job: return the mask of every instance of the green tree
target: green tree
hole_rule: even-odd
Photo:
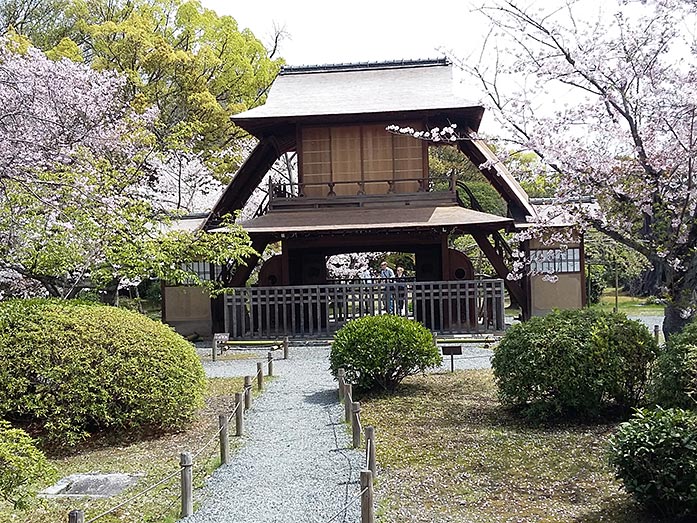
[[[212,10],[203,8],[198,0],[54,0],[44,3],[37,0],[11,0],[0,12],[0,31],[14,30],[28,38],[52,58],[68,57],[73,60],[84,60],[97,70],[115,70],[128,79],[128,94],[134,107],[141,110],[154,105],[160,112],[155,130],[159,148],[166,156],[185,153],[201,159],[221,181],[227,182],[241,160],[240,141],[248,136],[230,121],[232,115],[262,103],[268,88],[282,65],[282,60],[269,55],[265,47],[248,29],[240,30],[235,19],[229,16],[219,16]]]
[[[219,264],[243,262],[243,257],[251,253],[248,236],[238,226],[230,225],[227,234],[205,234],[201,232],[165,232],[170,218],[154,206],[147,183],[150,176],[146,161],[153,154],[154,138],[149,129],[152,116],[149,112],[141,115],[131,110],[123,94],[125,80],[111,71],[98,72],[84,65],[64,60],[55,63],[33,47],[25,50],[9,41],[0,41],[0,99],[4,100],[0,114],[0,165],[4,166],[0,174],[0,268],[40,282],[50,294],[67,298],[74,297],[84,288],[108,289],[112,294],[124,278],[135,280],[152,275],[175,282],[198,281],[193,271],[183,270],[180,264],[196,260],[208,260]]]

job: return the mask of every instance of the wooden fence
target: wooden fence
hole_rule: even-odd
[[[433,331],[456,333],[481,333],[504,331],[504,283],[499,278],[487,280],[418,282],[402,281],[377,281],[341,284],[236,288],[226,296],[225,327],[231,338],[263,338],[279,336],[330,336],[349,320],[368,315],[393,313],[417,320]]]

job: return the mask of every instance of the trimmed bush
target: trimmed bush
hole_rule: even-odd
[[[680,333],[670,336],[667,343],[658,358],[653,376],[650,397],[651,401],[664,407],[676,407],[690,409],[697,409],[697,322],[691,322]]]
[[[697,416],[693,412],[680,409],[672,409],[664,410],[660,408],[656,410],[641,409],[637,411],[631,420],[622,424],[616,434],[610,438],[609,449],[609,462],[615,470],[616,477],[622,481],[625,489],[647,508],[666,515],[677,517],[697,515]]]
[[[431,332],[418,322],[394,315],[368,316],[350,321],[335,334],[330,356],[331,369],[335,377],[338,369],[343,367],[346,371],[347,380],[359,389],[368,390],[381,388],[392,392],[405,377],[439,365],[442,361],[439,352],[433,341]]]
[[[596,414],[605,407],[614,406],[625,410],[635,406],[643,399],[650,366],[657,353],[657,345],[647,328],[641,322],[629,320],[623,315],[585,309],[581,310],[556,311],[543,317],[536,317],[509,329],[493,353],[492,366],[502,403],[521,409],[524,413],[533,417],[547,417],[559,415],[587,416]]]
[[[0,417],[22,421],[42,431],[41,439],[53,445],[70,446],[80,442],[91,434],[107,430],[114,434],[180,428],[202,404],[205,381],[203,369],[192,345],[168,327],[137,313],[103,305],[54,300],[17,300],[0,304],[0,384]]]
[[[38,482],[47,481],[55,477],[55,470],[48,462],[42,452],[36,448],[32,439],[22,430],[13,428],[8,422],[0,419],[0,498],[10,503],[17,509],[26,507],[31,499],[36,495]]]

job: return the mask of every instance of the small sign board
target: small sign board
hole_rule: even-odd
[[[451,355],[451,372],[454,372],[454,355],[462,355],[462,345],[443,345],[441,347],[442,355],[444,356]]]
[[[218,350],[219,345],[228,341],[229,341],[229,333],[214,333],[213,340],[211,356],[212,354],[212,360],[215,361],[217,356]],[[222,354],[222,347],[219,352]]]
[[[440,347],[444,356],[449,355],[462,355],[462,346],[460,345],[452,345],[448,346],[444,345]]]

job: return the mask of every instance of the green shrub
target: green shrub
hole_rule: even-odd
[[[600,303],[606,284],[605,281],[605,266],[591,265],[588,274],[587,284],[588,286],[588,300],[590,304],[596,304]]]
[[[625,409],[636,406],[643,399],[649,368],[656,355],[657,347],[648,329],[640,322],[628,320],[624,315],[586,309],[569,311],[556,311],[543,317],[536,317],[509,329],[493,353],[492,366],[502,403],[519,408],[531,417],[545,417],[564,414],[585,416],[597,414],[599,409],[612,405]]]
[[[697,360],[697,322],[691,322],[680,333],[670,336],[667,343],[658,358],[653,375],[650,397],[651,401],[664,407],[676,407],[692,409],[697,408]]]
[[[610,438],[609,449],[609,461],[618,479],[622,480],[625,489],[647,508],[675,517],[693,516],[697,515],[697,416],[693,412],[680,409],[672,409],[664,410],[659,408],[655,410],[642,409],[637,411],[631,420],[622,424],[616,434]]]
[[[6,421],[0,419],[0,498],[10,503],[16,508],[24,508],[36,494],[38,482],[51,480],[55,475],[55,470],[48,462],[42,452],[36,448],[32,439],[23,430],[15,429]]]
[[[191,417],[202,403],[205,381],[203,369],[192,346],[170,328],[137,313],[117,308],[78,302],[43,300],[17,300],[0,304],[0,401],[0,418],[20,420],[41,428],[43,440],[59,446],[74,445],[93,433],[108,430],[111,434],[177,428]]]
[[[349,322],[335,334],[330,356],[330,363],[333,374],[340,368],[345,368],[347,380],[359,389],[368,390],[381,388],[392,392],[406,376],[422,372],[441,363],[439,352],[433,341],[431,332],[417,322],[396,315],[384,315],[380,316],[367,316]]]

